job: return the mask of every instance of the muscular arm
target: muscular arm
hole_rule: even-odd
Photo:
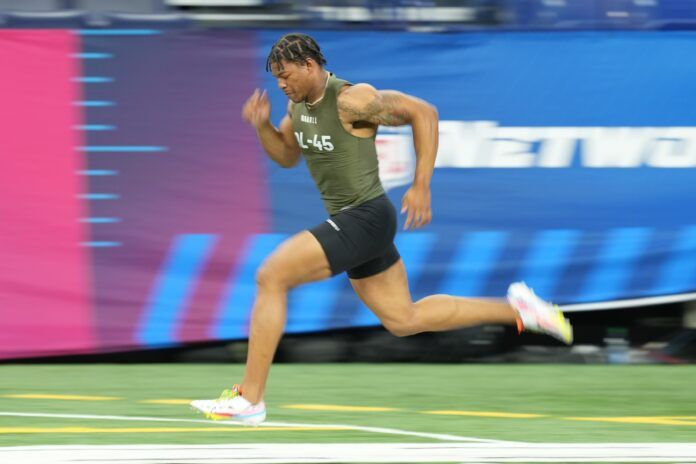
[[[300,149],[295,139],[290,116],[291,102],[288,103],[288,113],[283,119],[278,129],[273,126],[270,121],[270,103],[267,96],[266,91],[261,92],[257,88],[243,106],[242,113],[243,118],[255,128],[259,140],[267,153],[275,162],[284,167],[291,167],[297,164],[300,156]]]
[[[359,84],[348,88],[341,93],[338,100],[338,107],[342,120],[356,127],[361,124],[381,125],[396,126],[411,124],[416,155],[416,168],[413,184],[403,196],[401,212],[409,212],[403,228],[420,227],[430,222],[432,216],[431,212],[430,183],[433,172],[438,146],[438,114],[436,108],[428,103],[415,97],[395,91],[379,91],[366,84]]]
[[[346,89],[339,97],[338,104],[342,119],[349,123],[366,122],[375,125],[398,126],[410,124],[412,128],[417,161],[414,185],[428,187],[432,176],[438,145],[438,113],[434,106],[418,98],[396,91],[387,90],[379,91],[367,84],[358,84]]]
[[[286,115],[281,122],[278,130],[269,122],[260,126],[256,129],[257,135],[264,149],[271,159],[283,167],[287,168],[295,166],[299,161],[301,152],[294,135],[290,117]]]

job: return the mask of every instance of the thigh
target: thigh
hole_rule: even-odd
[[[351,279],[350,281],[356,293],[364,304],[387,326],[390,322],[397,322],[402,321],[410,317],[412,303],[407,276],[403,262],[400,258],[396,263],[382,272],[369,277],[358,279]]]
[[[400,258],[398,251],[393,243],[390,243],[380,255],[370,260],[348,270],[347,273],[350,279],[363,279],[381,273],[394,265]]]
[[[303,283],[326,279],[332,275],[327,258],[319,242],[310,232],[305,230],[292,236],[283,242],[266,258],[259,271],[266,278],[282,282],[289,287],[293,287]]]

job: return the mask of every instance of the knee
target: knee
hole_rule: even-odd
[[[258,291],[286,291],[290,289],[289,281],[285,277],[282,267],[271,261],[269,262],[264,262],[258,269],[256,273],[256,283]]]
[[[422,332],[423,330],[420,323],[419,323],[417,315],[415,311],[412,310],[407,313],[409,315],[396,319],[383,320],[382,322],[385,328],[393,335],[397,337],[407,337]]]

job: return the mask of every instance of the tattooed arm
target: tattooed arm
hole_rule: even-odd
[[[418,98],[396,91],[385,90],[379,91],[367,84],[358,84],[346,88],[338,97],[338,108],[342,120],[357,127],[361,124],[396,126],[411,124],[417,161],[414,181],[412,186],[406,193],[402,201],[402,213],[408,211],[404,228],[423,226],[431,221],[430,194],[429,186],[433,171],[438,145],[438,113],[434,106]]]

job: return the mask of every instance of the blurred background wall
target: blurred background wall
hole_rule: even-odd
[[[144,350],[226,346],[225,355],[235,356],[247,335],[256,266],[285,237],[323,221],[326,214],[304,166],[288,171],[272,164],[240,117],[242,103],[255,87],[269,88],[275,124],[282,118],[287,102],[263,66],[270,47],[285,31],[301,30],[315,36],[328,60],[328,69],[349,80],[404,91],[432,102],[440,110],[440,149],[432,187],[434,220],[426,229],[397,235],[415,299],[433,293],[501,297],[512,280],[526,280],[541,296],[561,304],[576,325],[578,342],[608,350],[662,340],[650,361],[690,360],[694,354],[694,310],[690,301],[696,298],[696,67],[696,4],[685,0],[370,1],[188,0],[0,0],[0,274],[0,359],[15,359]],[[480,328],[397,341],[377,329],[378,321],[358,300],[344,275],[292,291],[287,332],[314,336],[289,337],[278,354],[290,360],[411,360],[429,353],[431,361],[483,357],[517,361],[511,350],[522,342],[501,328]],[[381,178],[393,203],[398,204],[413,174],[415,158],[408,129],[382,128],[377,139]],[[596,351],[563,351],[566,360]]]

